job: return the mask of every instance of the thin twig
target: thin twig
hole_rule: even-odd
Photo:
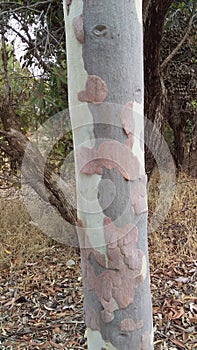
[[[171,53],[170,53],[168,57],[165,58],[160,67],[162,72],[165,69],[168,64],[173,58],[177,53],[186,40],[188,36],[192,26],[193,20],[195,18],[196,14],[195,13],[194,15],[192,10],[192,14],[188,23],[188,26],[186,31],[185,34],[181,40]]]
[[[21,33],[11,26],[7,24],[7,28],[11,30],[17,34],[22,40],[23,41],[27,43],[29,47],[32,51],[32,56],[33,56],[37,59],[39,63],[45,71],[50,71],[51,69],[49,65],[41,59],[40,55],[38,53],[36,48],[32,42],[31,42],[26,38]]]

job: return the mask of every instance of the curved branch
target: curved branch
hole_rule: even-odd
[[[54,173],[50,165],[45,162],[45,160],[37,147],[35,143],[29,141],[28,138],[19,131],[11,129],[8,133],[9,144],[11,148],[15,150],[17,154],[17,158],[20,163],[24,162],[22,169],[22,174],[24,179],[27,184],[29,184],[42,199],[47,202],[49,201],[59,212],[64,219],[74,226],[76,225],[77,217],[77,211],[73,203],[70,186],[61,179],[60,182],[60,176]]]
[[[197,14],[193,14],[192,16],[191,14],[190,20],[189,20],[187,29],[183,37],[176,47],[174,49],[169,55],[169,56],[165,58],[160,67],[162,72],[165,68],[166,68],[168,64],[173,58],[177,53],[186,40],[188,36],[192,26],[193,20],[196,15]]]

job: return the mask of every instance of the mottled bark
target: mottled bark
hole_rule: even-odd
[[[84,305],[87,330],[88,346],[90,350],[106,349],[133,350],[153,350],[152,333],[152,319],[148,263],[146,178],[144,168],[143,127],[143,51],[142,28],[142,4],[140,0],[109,1],[76,0],[71,3],[68,14],[66,1],[64,1],[66,26],[69,100],[69,106],[73,131],[75,152],[78,216],[78,235],[81,249],[82,267],[84,287]]]

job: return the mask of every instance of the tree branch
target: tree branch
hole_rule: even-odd
[[[7,104],[11,103],[10,102],[11,92],[11,88],[9,80],[7,65],[7,56],[6,45],[5,40],[4,33],[2,30],[1,37],[1,49],[2,63],[2,67],[4,78],[4,83],[7,95],[6,101],[7,99]]]
[[[2,118],[3,126],[6,131],[0,130],[0,135],[4,136],[8,142],[11,150],[16,157],[19,164],[26,164],[22,168],[22,174],[25,180],[38,194],[44,201],[49,201],[59,212],[64,219],[75,226],[77,218],[77,211],[73,204],[73,201],[70,186],[63,181],[58,175],[54,173],[50,165],[46,163],[46,161],[40,152],[35,143],[29,141],[27,137],[21,133],[20,129],[16,129],[17,125],[15,121],[13,122],[15,112],[13,109],[10,113],[9,109],[6,114],[6,107],[5,105],[2,115],[7,115],[12,112],[12,118]],[[7,105],[7,109],[11,108]]]
[[[0,140],[0,149],[8,155],[12,157],[13,156],[13,152],[10,148],[4,141]]]
[[[7,24],[7,28],[10,29],[18,35],[22,40],[22,41],[27,43],[29,48],[30,49],[32,50],[32,54],[37,60],[44,70],[49,72],[51,69],[50,65],[49,65],[42,60],[36,49],[36,48],[32,42],[33,41],[30,41],[23,35],[21,33],[11,26]]]
[[[1,12],[1,16],[5,14],[7,14],[8,10],[6,7],[8,6],[10,11],[14,13],[16,11],[26,10],[40,11],[40,7],[42,9],[43,5],[45,7],[47,3],[49,4],[56,3],[56,0],[48,0],[43,1],[38,1],[33,4],[24,6],[19,6],[21,5],[16,4],[16,2],[5,2],[0,4],[0,8],[5,8],[7,9],[3,12]],[[38,7],[38,10],[37,9]]]
[[[169,56],[165,58],[160,67],[162,72],[165,68],[166,68],[168,64],[173,58],[177,53],[186,40],[188,36],[192,26],[193,20],[196,15],[192,13],[192,14],[188,23],[188,26],[185,33],[183,37],[176,47],[174,49],[169,55]]]
[[[49,202],[56,208],[64,219],[70,223],[75,226],[77,218],[77,211],[72,202],[71,190],[68,184],[67,184],[56,174],[52,170],[51,166],[47,164],[45,160],[37,147],[35,143],[29,141],[27,137],[20,132],[12,129],[8,135],[10,145],[17,151],[18,158],[22,164],[23,161],[22,174],[25,180],[38,194],[44,201]]]
[[[8,136],[8,132],[6,131],[4,131],[0,130],[0,136],[7,137]]]

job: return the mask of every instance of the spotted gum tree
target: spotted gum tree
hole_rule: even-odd
[[[142,0],[64,0],[64,9],[66,28],[67,63],[68,71],[69,107],[73,131],[77,190],[78,236],[80,244],[84,292],[84,306],[88,345],[89,350],[129,350],[153,350],[151,300],[149,280],[147,237],[147,214],[146,177],[144,167],[143,124],[143,69]]]

